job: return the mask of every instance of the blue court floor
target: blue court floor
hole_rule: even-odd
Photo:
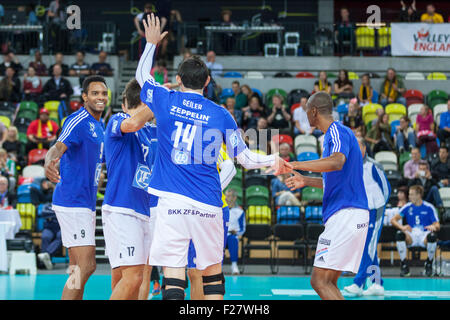
[[[226,281],[226,292],[225,299],[230,300],[316,300],[320,297],[310,287],[310,278],[302,276],[227,276]],[[59,300],[64,285],[67,278],[66,274],[47,275],[40,274],[35,276],[23,275],[0,275],[0,300]],[[344,294],[346,299],[379,300],[413,299],[450,300],[450,278],[385,278],[384,286],[386,291],[384,297],[361,297],[357,298]],[[92,300],[107,300],[111,294],[110,283],[111,279],[110,275],[93,275],[89,280],[85,288],[85,299]],[[352,283],[352,277],[339,278],[338,284],[340,289]],[[160,300],[161,295],[148,298]],[[185,299],[189,299],[189,290]]]

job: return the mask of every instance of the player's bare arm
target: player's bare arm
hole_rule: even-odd
[[[53,146],[51,147],[46,155],[45,160],[45,166],[44,164],[46,178],[47,177],[51,182],[58,183],[61,178],[59,172],[59,161],[67,149],[67,147],[63,142],[58,142]]]
[[[346,159],[345,155],[339,152],[334,152],[331,156],[317,160],[306,161],[300,162],[295,161],[290,163],[295,170],[300,170],[316,172],[327,172],[338,171],[342,169],[345,163]]]
[[[412,230],[410,226],[406,224],[407,225],[402,225],[397,221],[400,221],[402,218],[400,214],[396,214],[390,221],[393,226],[400,230],[404,232],[408,231],[411,232]]]
[[[141,110],[135,114],[133,116],[122,121],[120,128],[123,133],[135,132],[141,129],[145,124],[153,119],[153,113],[150,109],[146,107]]]
[[[427,226],[425,226],[425,229],[430,231],[432,232],[436,232],[440,230],[440,225],[438,221],[437,221],[432,224]]]
[[[322,178],[304,176],[299,173],[295,171],[292,171],[293,175],[285,181],[286,186],[292,191],[307,186],[319,188],[323,188],[323,182]]]

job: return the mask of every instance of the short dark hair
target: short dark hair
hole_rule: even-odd
[[[440,148],[440,149],[444,149],[448,152],[447,153],[449,152],[449,148],[445,145],[441,145]]]
[[[424,192],[424,188],[420,185],[414,185],[410,187],[409,190],[413,190],[417,193],[420,194],[421,198],[423,198]]]
[[[240,82],[236,80],[235,79],[232,83],[232,84],[236,84],[240,86]]]
[[[76,53],[80,53],[84,56],[85,56],[85,52],[83,50],[79,50],[75,53],[78,54]]]
[[[101,82],[105,84],[105,86],[107,86],[105,78],[102,76],[97,75],[93,75],[85,78],[82,84],[82,88],[83,92],[84,93],[88,94],[89,85],[94,82]]]
[[[333,102],[331,97],[328,93],[321,91],[314,93],[308,100],[307,104],[307,108],[316,107],[318,110],[319,114],[324,115],[330,115],[332,114]]]
[[[206,65],[199,56],[195,55],[184,60],[180,65],[177,72],[181,79],[183,86],[187,88],[195,90],[199,89],[203,89],[208,78],[208,69]]]
[[[141,86],[135,78],[132,78],[127,84],[122,94],[122,100],[125,105],[125,99],[127,102],[127,108],[130,109],[134,109],[138,107],[141,103],[140,94],[141,90]]]

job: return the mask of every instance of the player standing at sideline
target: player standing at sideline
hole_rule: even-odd
[[[310,186],[324,189],[323,204],[323,222],[325,226],[324,232],[319,236],[311,280],[311,285],[322,299],[344,299],[337,285],[337,280],[343,271],[357,272],[361,261],[369,223],[368,202],[365,191],[363,177],[363,162],[358,143],[351,129],[335,121],[332,116],[332,109],[333,103],[330,95],[324,92],[317,92],[308,99],[306,110],[310,125],[319,129],[325,134],[323,145],[323,158],[318,160],[299,162],[291,162],[295,170],[300,170],[324,173],[322,178],[306,177],[294,171],[294,176],[287,179],[285,183],[292,190],[306,186]]]
[[[373,159],[367,156],[365,142],[363,138],[357,138],[363,158],[364,183],[370,214],[369,226],[363,254],[358,272],[353,281],[353,284],[344,288],[345,291],[358,296],[362,295],[367,296],[373,295],[378,296],[384,295],[383,281],[379,267],[377,252],[378,241],[382,230],[385,207],[388,201],[391,190],[390,185],[384,173],[383,168],[380,164]],[[372,284],[367,290],[363,291],[366,280],[371,273],[375,273],[372,279]]]
[[[148,261],[153,229],[154,217],[150,215],[150,195],[147,191],[152,165],[151,160],[155,156],[150,152],[152,138],[156,136],[156,127],[149,123],[150,119],[141,119],[146,122],[143,127],[137,131],[136,118],[130,118],[147,106],[139,100],[141,87],[134,78],[127,84],[123,94],[122,113],[115,114],[108,123],[105,134],[105,156],[108,178],[102,210],[102,219],[106,250],[112,269],[112,289],[111,300],[124,299],[138,299],[140,288],[144,278],[144,268]],[[145,269],[146,274],[151,272],[151,266]]]
[[[108,101],[108,89],[104,78],[100,76],[89,76],[83,82],[83,95],[84,106],[67,118],[56,144],[49,149],[45,159],[45,174],[50,181],[57,183],[53,196],[53,208],[60,226],[63,245],[67,248],[69,253],[70,275],[63,289],[62,300],[83,299],[84,287],[90,276],[96,270],[95,250],[96,198],[99,180],[104,161],[103,151],[104,139],[104,127],[100,120],[101,115]]]
[[[204,295],[219,295],[223,298],[224,291],[222,267],[223,249],[223,229],[221,189],[216,163],[222,143],[226,144],[227,153],[248,169],[258,168],[271,166],[275,173],[281,173],[293,170],[291,166],[275,155],[264,156],[251,152],[246,146],[234,120],[228,111],[203,97],[203,90],[209,83],[208,69],[199,57],[188,58],[180,64],[176,78],[182,92],[171,91],[155,82],[150,73],[155,47],[165,34],[161,34],[159,19],[151,15],[144,24],[147,43],[138,65],[136,77],[142,88],[141,100],[146,103],[154,114],[157,124],[158,149],[148,191],[158,197],[158,201],[154,236],[150,253],[149,264],[163,266],[164,279],[162,287],[163,299],[184,299],[185,275],[189,242],[192,238],[197,253],[196,266],[210,282],[204,282]]]

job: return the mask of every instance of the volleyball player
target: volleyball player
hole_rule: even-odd
[[[332,114],[333,103],[330,95],[324,92],[317,92],[308,99],[306,110],[310,125],[320,129],[324,133],[323,158],[318,160],[291,163],[295,169],[323,173],[323,178],[305,177],[294,171],[294,176],[287,179],[285,183],[292,190],[306,186],[310,186],[324,189],[323,204],[323,220],[325,227],[324,232],[319,236],[311,281],[312,286],[322,299],[344,299],[337,285],[337,280],[343,271],[357,272],[361,261],[369,223],[368,201],[366,196],[363,179],[363,163],[358,143],[352,131],[333,119]]]
[[[83,90],[82,97],[85,105],[67,118],[55,145],[50,148],[45,159],[45,173],[48,179],[56,184],[53,196],[53,208],[60,226],[63,245],[67,248],[69,253],[70,275],[63,289],[62,299],[82,299],[85,285],[90,276],[96,270],[95,249],[96,199],[99,180],[104,160],[103,152],[104,138],[104,128],[100,120],[101,115],[108,101],[107,86],[104,78],[100,76],[89,76],[83,82]]]

